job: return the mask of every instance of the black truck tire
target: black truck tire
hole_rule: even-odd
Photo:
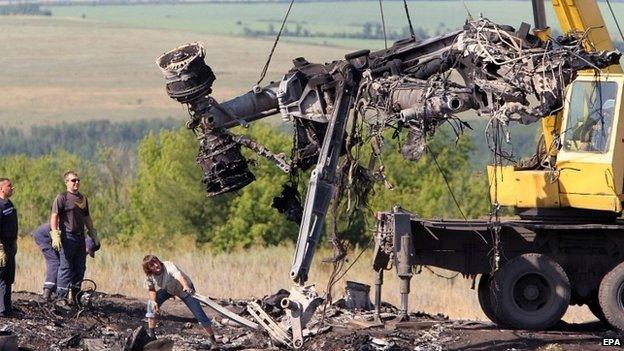
[[[491,275],[486,273],[481,275],[478,285],[477,291],[478,295],[478,299],[481,309],[488,319],[494,323],[497,323],[497,319],[495,314],[495,310],[491,302],[490,298],[491,290],[490,292],[491,282]]]
[[[596,297],[592,297],[589,301],[586,302],[586,304],[593,315],[598,318],[601,322],[605,323],[609,323],[605,316],[599,303],[598,300],[597,295]]]
[[[542,254],[528,253],[514,258],[507,263],[494,275],[491,300],[496,303],[495,316],[505,325],[521,329],[548,329],[558,322],[565,313],[569,305],[571,292],[569,280],[563,268],[554,260]]]
[[[614,327],[620,330],[624,330],[624,263],[620,263],[603,277],[599,287],[598,300],[603,313],[607,321]]]

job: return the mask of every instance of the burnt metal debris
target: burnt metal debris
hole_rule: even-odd
[[[204,180],[209,196],[241,189],[255,179],[240,151],[241,146],[247,147],[273,162],[285,173],[306,170],[316,164],[331,117],[337,105],[337,87],[347,83],[340,70],[346,65],[353,67],[357,76],[357,95],[353,100],[354,109],[365,121],[369,133],[358,140],[351,140],[351,144],[382,137],[384,131],[389,128],[409,131],[402,152],[407,159],[416,160],[423,154],[426,141],[440,124],[447,122],[463,123],[457,114],[469,110],[497,119],[506,125],[511,121],[529,124],[562,108],[564,87],[573,80],[579,70],[604,68],[619,61],[620,52],[598,52],[586,49],[585,33],[573,33],[543,42],[529,33],[528,25],[523,24],[518,31],[509,26],[497,24],[483,18],[467,22],[463,30],[418,43],[411,39],[399,41],[386,50],[371,52],[364,50],[347,55],[346,59],[324,64],[311,63],[302,58],[294,59],[294,66],[280,82],[261,87],[220,104],[210,96],[215,76],[204,60],[206,51],[197,43],[181,46],[159,57],[156,61],[166,80],[166,90],[169,96],[188,106],[190,115],[187,127],[199,132],[200,148],[197,160],[204,172]],[[279,112],[285,121],[293,121],[295,134],[291,161],[281,154],[274,154],[260,144],[246,137],[232,135],[227,129],[237,125],[245,126],[250,122]],[[451,80],[451,72],[459,73],[459,82]],[[355,135],[340,135],[343,140]],[[539,103],[530,104],[531,96]]]
[[[181,301],[171,302],[162,313],[157,330],[158,338],[155,343],[147,337],[143,320],[145,305],[144,300],[98,293],[93,297],[92,306],[88,313],[76,313],[80,310],[54,306],[44,302],[37,294],[18,292],[14,297],[14,306],[20,310],[20,317],[3,319],[0,328],[0,344],[9,349],[30,350],[85,350],[90,351],[173,350],[185,351],[214,349],[206,342],[203,329],[195,324],[191,316],[179,314],[186,309]],[[597,325],[589,333],[578,325],[564,326],[557,333],[534,331],[502,330],[494,329],[490,323],[450,320],[441,315],[429,315],[422,313],[410,313],[410,323],[386,323],[386,328],[371,328],[375,312],[354,311],[342,307],[346,302],[338,300],[326,310],[324,315],[318,311],[311,319],[304,335],[307,340],[304,350],[430,350],[478,348],[495,343],[504,337],[506,348],[527,348],[536,349],[552,343],[575,350],[597,350],[604,348],[596,341],[606,337],[617,337],[618,333]],[[258,330],[231,326],[215,317],[214,327],[219,341],[219,350],[279,350],[278,346]],[[259,302],[273,319],[282,320],[287,319],[284,309],[275,306],[275,302],[288,295],[288,291],[280,291],[274,295],[263,298]],[[243,300],[218,300],[218,304],[245,315],[244,308],[255,302]],[[383,301],[381,305],[381,318],[388,320],[399,317],[399,309]]]
[[[281,196],[274,198],[273,206],[299,225],[299,233],[290,273],[294,286],[284,306],[290,317],[289,322],[278,325],[258,306],[253,306],[249,313],[281,343],[298,348],[303,344],[304,327],[320,303],[313,287],[305,285],[314,254],[331,201],[334,214],[347,213],[349,227],[363,213],[374,182],[383,182],[386,187],[392,186],[386,179],[381,151],[389,130],[394,138],[408,132],[401,151],[408,160],[418,160],[426,150],[427,141],[441,124],[450,123],[459,135],[468,124],[458,114],[471,110],[504,129],[510,122],[531,123],[562,109],[564,88],[574,80],[579,70],[592,69],[599,75],[602,69],[619,62],[620,52],[600,52],[593,50],[584,33],[569,33],[558,38],[544,41],[529,33],[529,25],[523,23],[518,30],[481,18],[467,23],[461,30],[421,42],[412,38],[396,42],[391,48],[378,51],[362,50],[347,54],[344,59],[322,64],[309,62],[303,58],[296,58],[291,68],[278,83],[255,87],[247,93],[220,103],[210,96],[215,76],[204,61],[204,47],[196,43],[184,45],[158,57],[157,62],[166,80],[169,96],[188,106],[190,116],[187,127],[198,134],[200,145],[197,160],[202,169],[208,195],[216,195],[240,189],[255,180],[241,151],[242,145],[273,162],[290,177]],[[278,113],[293,125],[294,136],[290,159],[269,150],[256,141],[232,134],[228,129]],[[332,238],[336,248],[333,279],[339,277],[344,250],[335,215]],[[303,204],[297,191],[297,173],[313,168]],[[407,299],[409,285],[401,284],[402,299]],[[370,158],[362,158],[364,145],[370,145]],[[405,281],[411,274],[410,267],[405,267]],[[336,282],[330,280],[328,288]]]

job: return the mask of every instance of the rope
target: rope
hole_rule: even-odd
[[[407,2],[407,0],[403,0],[405,12],[406,12],[406,16],[408,21],[410,31],[412,39],[416,40],[413,27],[409,13]]]
[[[462,209],[458,201],[453,192],[449,182],[440,165],[439,164],[435,155],[430,148],[429,145],[426,145],[426,148],[429,153],[432,157],[436,166],[442,177],[453,200],[457,208],[461,215],[464,220],[468,220]]]
[[[430,267],[426,266],[421,266],[423,267],[428,271],[435,276],[439,278],[447,279],[448,280],[452,280],[457,277],[460,273],[458,272],[451,276],[446,276],[436,272],[431,269]]]
[[[610,11],[615,22],[621,37],[624,42],[624,35],[621,29],[618,21],[612,8],[611,4],[609,0],[606,0],[607,3]]]
[[[386,28],[384,15],[382,3],[382,0],[379,0],[380,14],[381,14],[382,26],[383,30],[384,38],[385,49],[387,50],[388,48],[387,41]]]
[[[279,31],[276,37],[273,45],[269,55],[261,73],[261,74],[260,78],[256,84],[257,85],[259,85],[265,77],[270,63],[274,52],[281,35],[290,12],[294,3],[294,0],[291,0],[287,11],[284,17]]]
[[[464,221],[469,222],[461,207],[454,193],[446,176],[438,162],[434,154],[428,145],[426,145],[426,148],[429,153],[434,161],[435,164],[443,179],[452,198],[454,202]],[[475,230],[472,231],[477,234],[486,244],[488,244],[487,240],[482,236],[482,234]]]
[[[352,263],[344,270],[341,275],[337,277],[334,283],[336,283],[342,279],[346,274],[353,266],[359,259],[365,251],[369,248],[371,243],[373,242],[373,238],[372,237],[368,244],[364,247],[356,257]]]

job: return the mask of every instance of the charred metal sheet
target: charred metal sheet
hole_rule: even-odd
[[[223,316],[236,323],[243,326],[256,330],[259,328],[258,324],[248,320],[232,312],[213,301],[208,297],[203,296],[196,293],[192,295],[199,301]]]
[[[281,327],[261,308],[261,306],[254,302],[250,302],[247,307],[247,310],[252,316],[269,334],[272,339],[282,345],[287,347],[292,348],[291,337],[285,330]]]
[[[372,310],[372,303],[369,296],[370,290],[370,285],[365,284],[352,281],[347,281],[345,288],[345,304],[347,309],[354,309],[363,310],[367,311]]]

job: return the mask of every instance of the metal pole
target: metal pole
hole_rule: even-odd
[[[532,0],[533,13],[534,19],[534,25],[536,30],[542,30],[547,28],[546,16],[545,11],[544,0]]]
[[[378,322],[382,322],[380,314],[381,312],[381,294],[383,282],[383,269],[381,269],[377,272],[376,276],[375,287],[375,318]]]

